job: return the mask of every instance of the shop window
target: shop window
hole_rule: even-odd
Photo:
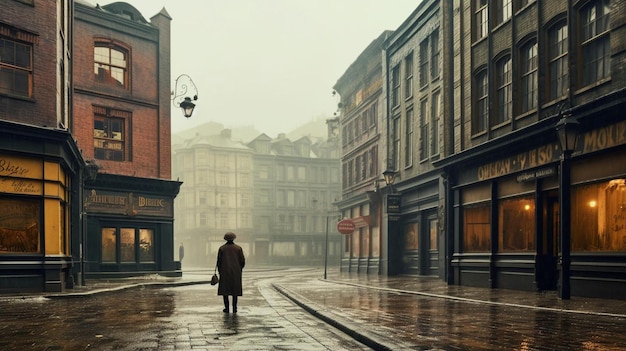
[[[134,228],[120,228],[120,260],[122,263],[127,262],[136,262],[135,249],[135,232]]]
[[[519,198],[500,200],[498,205],[499,213],[498,223],[499,237],[498,247],[500,252],[523,251],[533,251],[535,248],[535,201],[534,196],[528,196]]]
[[[102,227],[101,232],[102,247],[101,260],[104,263],[118,263],[155,262],[154,243],[154,229]]]
[[[491,234],[490,207],[490,203],[482,203],[473,205],[463,206],[463,252],[487,252],[491,251]]]
[[[127,129],[127,123],[130,123],[130,112],[116,110],[102,107],[94,106],[94,157],[97,159],[115,161],[125,161],[129,159],[127,147],[129,144]]]
[[[129,65],[128,60],[128,50],[109,42],[96,42],[94,45],[94,71],[95,77],[98,82],[120,87],[128,87],[128,69]]]
[[[102,262],[117,262],[116,249],[117,243],[116,228],[101,228],[102,252]]]
[[[362,227],[358,229],[361,245],[360,252],[362,257],[369,257],[370,253],[370,244],[369,240],[370,240],[369,234],[367,228],[363,227]]]
[[[615,179],[610,181],[574,187],[572,191],[571,207],[572,251],[585,252],[609,251],[614,252],[626,252],[626,179]]]
[[[9,199],[0,199],[0,213],[3,213],[0,217],[0,254],[33,253],[38,253],[41,251],[40,246],[40,236],[41,202],[37,200]]]
[[[582,22],[579,26],[582,32],[581,35],[580,52],[582,56],[582,86],[588,85],[605,78],[608,78],[610,74],[610,59],[611,53],[610,44],[609,17],[610,11],[609,0],[601,0],[590,3],[582,9],[580,17]]]
[[[0,38],[0,93],[26,97],[32,97],[32,78],[33,74],[32,59],[32,51],[33,45],[29,43],[22,43],[4,38]]]
[[[410,223],[406,225],[404,230],[405,238],[404,242],[405,250],[418,250],[418,243],[419,233],[418,229],[419,227],[417,222],[413,222],[415,223]]]
[[[155,262],[154,255],[154,231],[151,229],[140,229],[139,232],[140,241],[139,239],[140,257],[140,262]]]

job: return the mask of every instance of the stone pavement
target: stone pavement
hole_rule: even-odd
[[[573,297],[569,300],[560,300],[554,292],[528,292],[511,290],[450,286],[437,278],[408,276],[386,277],[358,275],[330,271],[327,280],[322,279],[322,271],[316,268],[305,280],[273,279],[272,284],[278,291],[309,312],[368,346],[378,350],[445,350],[468,349],[502,350],[511,349],[546,350],[566,350],[581,349],[580,345],[589,350],[618,350],[626,347],[626,337],[622,334],[626,323],[626,300],[613,300]],[[149,285],[165,287],[209,283],[211,271],[186,271],[182,278],[167,278],[154,275],[127,279],[88,281],[86,285],[62,293],[40,294],[48,298],[68,298],[96,294],[114,293],[121,290]],[[264,272],[281,268],[250,268],[249,274],[264,276]],[[20,296],[0,296],[0,298],[20,298]],[[562,332],[569,335],[555,337]],[[456,323],[464,326],[459,328]]]

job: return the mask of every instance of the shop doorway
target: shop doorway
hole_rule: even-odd
[[[544,207],[543,215],[542,232],[539,238],[541,245],[538,252],[536,269],[537,283],[538,290],[556,290],[558,285],[558,264],[560,225],[559,200],[557,191],[550,191],[545,194],[543,203]]]

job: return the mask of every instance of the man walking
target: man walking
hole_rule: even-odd
[[[242,271],[245,265],[245,259],[242,248],[234,243],[236,236],[233,232],[229,232],[224,235],[224,238],[227,242],[218,249],[217,266],[220,276],[218,288],[218,294],[223,296],[224,307],[223,313],[229,313],[229,301],[228,296],[232,296],[232,307],[233,313],[237,313],[237,304],[238,296],[242,296]]]

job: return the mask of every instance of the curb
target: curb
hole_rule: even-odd
[[[345,333],[354,339],[371,348],[377,350],[406,350],[410,349],[410,345],[403,345],[384,340],[380,337],[367,333],[356,331],[360,329],[363,330],[362,327],[351,322],[342,317],[325,310],[317,304],[296,293],[292,292],[277,284],[272,283],[272,285],[277,291],[314,316]]]
[[[56,294],[48,294],[41,296],[50,299],[80,298],[90,297],[101,294],[110,293],[139,288],[162,288],[184,286],[192,285],[209,284],[210,280],[200,280],[196,281],[170,282],[156,282],[136,283],[132,283],[114,287],[97,289],[83,292],[60,293]]]

